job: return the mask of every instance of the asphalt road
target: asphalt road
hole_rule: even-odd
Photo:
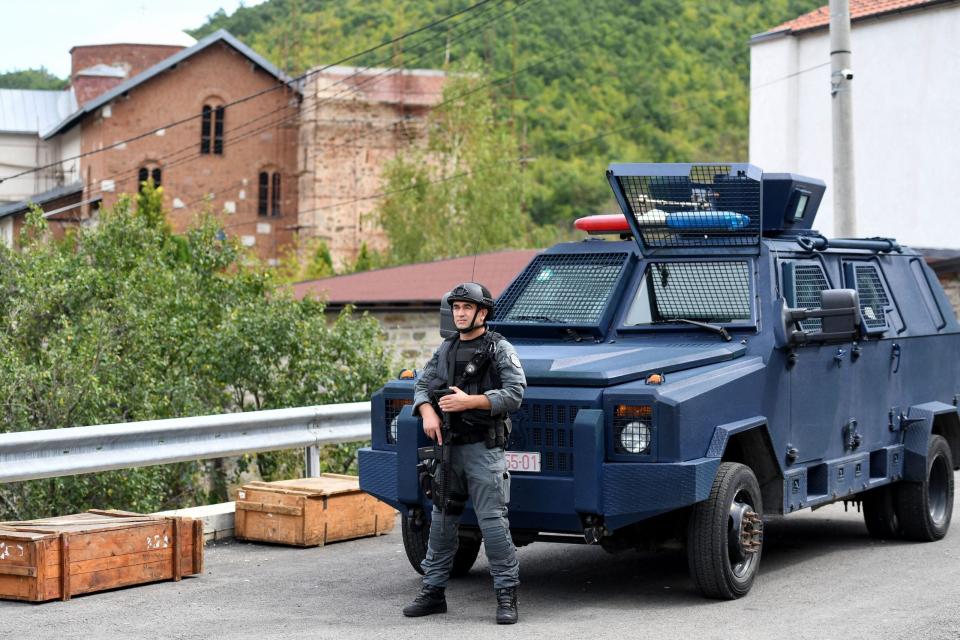
[[[207,545],[205,575],[173,583],[158,583],[40,605],[0,601],[0,638],[300,638],[470,638],[671,638],[704,640],[709,638],[924,639],[960,639],[960,523],[943,541],[928,544],[879,542],[869,539],[859,514],[836,505],[769,521],[760,574],[750,594],[733,603],[703,600],[687,575],[685,557],[679,553],[625,553],[613,556],[596,547],[537,543],[519,550],[521,564],[520,623],[512,628],[495,626],[492,587],[483,554],[471,573],[448,587],[449,614],[405,620],[399,610],[418,590],[419,581],[404,555],[398,526],[390,535],[305,550],[234,542]]]

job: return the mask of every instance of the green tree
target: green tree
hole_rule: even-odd
[[[35,69],[17,70],[0,74],[0,89],[60,90],[64,90],[69,84],[68,80],[62,79],[51,73],[45,67]]]
[[[80,230],[68,241],[51,241],[39,209],[31,212],[18,252],[0,246],[0,372],[6,383],[0,390],[0,431],[21,431],[367,399],[389,372],[377,321],[345,312],[329,325],[320,303],[294,300],[274,286],[270,273],[244,267],[243,255],[236,243],[221,240],[221,226],[205,215],[184,236],[173,236],[162,217],[159,191],[148,185],[134,206],[123,197],[113,209],[102,211],[98,227]],[[19,483],[0,486],[0,517],[20,519],[66,513],[93,507],[149,511],[193,504],[224,497],[222,469],[209,461]],[[277,456],[262,458],[268,473]],[[284,468],[292,474],[300,465],[296,461]]]
[[[523,164],[517,160],[518,144],[510,124],[496,118],[494,101],[485,90],[486,79],[471,62],[448,82],[444,90],[444,103],[430,114],[428,121],[429,136],[427,146],[397,157],[384,170],[384,189],[390,195],[383,200],[379,212],[379,220],[389,239],[388,259],[392,263],[405,263],[431,260],[507,247],[527,246],[533,226],[523,207]],[[469,93],[470,99],[457,97]]]
[[[385,48],[351,60],[348,64],[444,69],[475,56],[481,57],[496,96],[496,121],[510,123],[519,142],[519,155],[535,158],[524,175],[523,206],[535,224],[568,228],[577,216],[617,210],[602,172],[610,162],[745,161],[748,137],[750,36],[825,4],[826,0],[713,0],[645,0],[639,3],[622,0],[520,0],[489,4]],[[219,27],[229,29],[280,65],[296,62],[294,72],[327,64],[470,6],[474,1],[422,2],[415,0],[271,0],[214,16],[193,35],[204,35]],[[419,194],[426,188],[422,170],[400,177]]]

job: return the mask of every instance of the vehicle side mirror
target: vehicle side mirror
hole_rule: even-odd
[[[790,309],[781,299],[781,340],[784,345],[791,346],[806,344],[812,342],[844,342],[856,339],[860,332],[859,296],[855,289],[828,289],[821,291],[821,307],[816,309]],[[822,318],[821,331],[803,330],[799,323],[810,318]]]
[[[452,314],[452,310],[447,300],[451,292],[445,292],[441,298],[440,311],[440,335],[443,340],[457,333],[457,331]]]

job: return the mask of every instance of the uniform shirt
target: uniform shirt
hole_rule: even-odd
[[[491,404],[490,414],[494,416],[505,416],[519,409],[526,384],[525,376],[518,356],[514,347],[505,339],[501,339],[495,344],[494,360],[491,366],[496,366],[501,382],[501,388],[484,392]],[[447,387],[447,368],[446,357],[439,357],[449,349],[449,341],[444,341],[434,353],[415,383],[414,414],[418,414],[420,405],[430,402],[429,391]]]

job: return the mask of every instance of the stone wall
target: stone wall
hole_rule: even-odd
[[[955,313],[960,317],[960,274],[952,273],[941,275],[939,279],[953,307]]]
[[[372,310],[367,312],[378,321],[387,335],[388,351],[391,358],[391,365],[397,370],[390,373],[395,375],[401,368],[412,368],[421,370],[430,358],[440,342],[439,327],[439,311],[384,311]],[[327,311],[327,318],[333,322],[340,310]]]
[[[337,270],[353,263],[362,244],[378,251],[386,247],[386,238],[373,216],[380,201],[374,196],[383,191],[382,172],[385,165],[400,153],[425,142],[424,125],[431,106],[440,101],[445,74],[439,71],[419,70],[398,71],[372,68],[360,70],[348,67],[335,67],[312,74],[304,90],[299,137],[299,213],[299,226],[304,236],[325,240]]]

